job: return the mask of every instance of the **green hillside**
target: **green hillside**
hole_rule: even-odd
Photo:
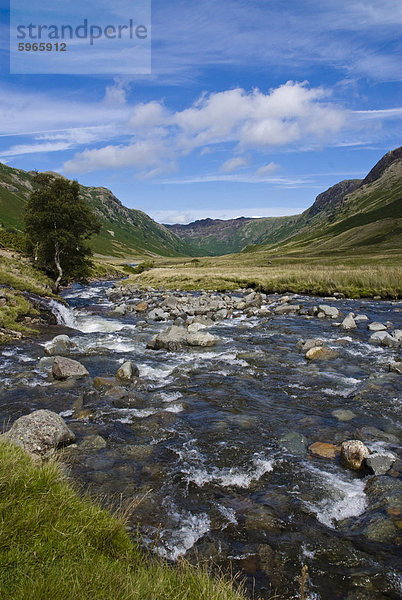
[[[322,254],[329,252],[343,253],[365,248],[369,250],[375,248],[393,250],[400,249],[402,181],[402,148],[398,148],[386,154],[373,168],[364,180],[347,180],[339,182],[317,196],[312,206],[300,215],[276,218],[242,218],[224,221],[208,219],[184,225],[167,225],[166,227],[185,242],[187,253],[194,256],[213,256],[270,249],[276,252]]]
[[[100,234],[95,236],[91,240],[91,246],[94,252],[99,254],[120,257],[139,254],[174,256],[185,254],[185,244],[173,233],[154,221],[141,211],[124,207],[118,199],[106,188],[81,186],[81,194],[89,203],[101,221],[102,227]],[[32,180],[35,173],[12,168],[0,163],[0,223],[6,228],[13,228],[19,231],[23,231],[24,227],[23,219],[25,202],[33,188]],[[55,176],[62,177],[58,174],[54,173]]]

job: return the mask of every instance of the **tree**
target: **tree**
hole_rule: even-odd
[[[37,174],[34,179],[35,188],[27,202],[25,212],[25,222],[27,235],[36,261],[55,281],[55,290],[58,290],[61,283],[65,284],[73,280],[85,280],[89,274],[92,263],[90,259],[92,253],[87,243],[88,239],[94,234],[100,232],[100,223],[95,214],[85,201],[79,196],[79,183],[60,177],[56,177],[46,174]]]

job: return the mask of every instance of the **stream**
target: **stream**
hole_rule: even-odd
[[[110,315],[113,304],[106,292],[113,284],[108,281],[85,286],[75,285],[62,293],[69,307],[50,300],[59,325],[47,328],[36,340],[20,341],[0,348],[0,417],[5,430],[19,417],[43,407],[61,414],[77,437],[76,444],[61,451],[73,478],[96,496],[116,505],[135,500],[129,525],[135,535],[137,527],[146,547],[169,560],[209,561],[217,569],[241,574],[251,597],[267,599],[278,593],[284,598],[299,598],[297,578],[303,565],[308,565],[308,599],[313,600],[374,600],[402,598],[402,580],[398,553],[402,528],[400,459],[388,473],[378,476],[347,470],[337,460],[313,455],[307,448],[316,441],[340,445],[343,440],[361,439],[371,451],[385,451],[401,455],[400,375],[387,369],[400,350],[370,343],[367,325],[373,321],[389,323],[388,330],[402,328],[402,303],[370,300],[330,299],[342,313],[366,314],[369,320],[358,322],[358,328],[348,332],[332,326],[332,321],[293,314],[246,318],[244,314],[215,322],[207,331],[220,339],[216,346],[187,348],[174,352],[145,348],[150,338],[167,327],[166,322],[153,321],[134,311],[122,316]],[[44,344],[60,333],[67,333],[75,345],[67,354],[87,367],[91,377],[56,382],[51,375],[52,357],[45,357]],[[127,359],[139,368],[139,385],[125,394],[107,381]],[[325,361],[308,361],[296,346],[299,339],[320,338],[338,357]],[[323,303],[321,298],[297,296],[295,300],[305,308]]]

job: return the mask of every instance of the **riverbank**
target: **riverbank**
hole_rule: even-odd
[[[131,275],[127,283],[135,283],[143,287],[150,286],[157,288],[192,290],[231,290],[250,287],[267,293],[286,292],[325,296],[338,292],[350,298],[375,297],[394,299],[402,297],[402,271],[400,254],[389,253],[381,255],[369,254],[352,256],[330,257],[304,256],[276,256],[268,252],[256,252],[216,257],[210,257],[179,259],[155,259],[155,267],[138,275]]]
[[[241,600],[243,596],[235,591],[232,582],[210,578],[206,569],[191,567],[184,561],[174,569],[161,560],[146,555],[126,532],[124,512],[113,516],[85,496],[80,496],[62,474],[57,464],[52,462],[36,466],[26,453],[3,440],[0,444],[0,512],[3,516],[0,559],[0,596],[17,600],[42,600],[46,599],[75,600],[111,599],[117,600]]]

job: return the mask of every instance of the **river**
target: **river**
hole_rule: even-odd
[[[313,455],[307,448],[316,441],[339,445],[343,440],[360,438],[373,451],[400,452],[400,374],[388,372],[388,363],[396,358],[399,350],[369,343],[368,322],[389,322],[389,329],[402,327],[402,303],[384,301],[339,299],[329,302],[345,314],[351,311],[369,317],[350,332],[332,326],[331,320],[295,315],[245,318],[244,314],[214,323],[208,330],[220,339],[212,348],[188,348],[175,352],[146,349],[146,343],[167,324],[148,320],[133,311],[122,317],[110,316],[112,303],[106,294],[112,283],[98,283],[85,287],[76,285],[62,293],[70,307],[52,302],[60,325],[43,331],[38,339],[1,347],[0,414],[4,430],[19,416],[43,407],[60,413],[77,436],[77,445],[62,452],[74,478],[92,493],[115,503],[138,499],[129,523],[134,532],[138,526],[145,545],[168,559],[210,560],[214,566],[245,576],[249,593],[268,600],[277,590],[284,598],[297,597],[297,577],[305,563],[309,569],[309,600],[401,598],[401,577],[398,568],[401,516],[397,502],[401,489],[397,468],[379,477],[347,470],[338,461]],[[68,333],[75,345],[68,354],[86,366],[92,378],[55,382],[50,374],[52,358],[44,356],[44,344],[58,333]],[[125,394],[93,382],[93,377],[112,377],[126,359],[139,367],[140,385]],[[329,361],[308,361],[295,345],[302,338],[321,338],[338,356]],[[306,308],[322,303],[322,299],[298,296],[296,300]]]

